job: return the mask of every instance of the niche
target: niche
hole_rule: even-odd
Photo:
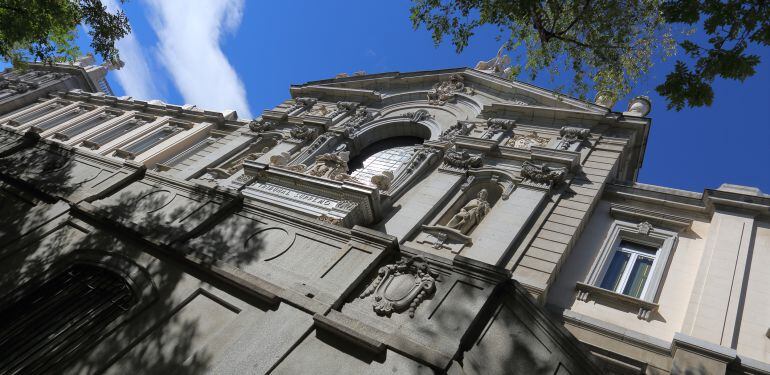
[[[443,209],[429,225],[423,225],[415,240],[419,244],[426,245],[437,250],[448,250],[456,254],[466,247],[473,245],[473,232],[487,217],[495,205],[504,195],[504,187],[494,179],[488,179],[485,181],[474,183],[460,192],[447,207]],[[472,182],[473,178],[469,178]]]

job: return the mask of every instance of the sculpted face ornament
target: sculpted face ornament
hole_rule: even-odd
[[[477,198],[472,199],[462,207],[458,213],[454,215],[450,221],[446,225],[446,227],[459,231],[464,234],[468,234],[474,227],[480,223],[483,218],[487,215],[491,208],[491,207],[487,200],[488,192],[485,188],[478,192]]]
[[[424,258],[417,256],[413,258],[403,258],[394,264],[384,266],[379,269],[377,278],[364,292],[359,298],[363,299],[373,294],[373,309],[378,315],[390,317],[393,312],[399,313],[408,309],[409,317],[413,318],[417,307],[423,300],[431,296],[435,291],[435,283],[438,273],[432,270],[429,264]]]

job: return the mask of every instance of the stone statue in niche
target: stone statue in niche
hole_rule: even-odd
[[[417,306],[436,291],[435,283],[438,273],[432,270],[429,264],[424,258],[417,256],[409,259],[402,259],[394,264],[386,265],[379,269],[377,279],[360,295],[362,299],[374,294],[373,309],[378,315],[384,315],[390,317],[393,312],[401,312],[408,309],[410,319],[414,317]]]
[[[490,203],[487,201],[488,193],[487,189],[481,189],[478,194],[477,197],[471,200],[462,207],[459,212],[454,215],[446,225],[446,227],[456,230],[464,234],[468,234],[473,228],[481,222],[483,218],[487,215],[491,208]]]

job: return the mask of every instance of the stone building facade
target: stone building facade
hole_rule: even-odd
[[[411,373],[490,374],[770,374],[770,197],[754,188],[729,185],[696,193],[636,183],[650,128],[648,99],[635,98],[624,112],[614,112],[604,99],[589,103],[499,77],[494,60],[479,68],[339,77],[290,87],[291,98],[253,120],[238,120],[237,115],[112,95],[93,66],[35,66],[27,73],[4,72],[0,78],[0,256],[0,373],[360,374]]]

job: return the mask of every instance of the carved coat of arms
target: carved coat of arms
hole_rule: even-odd
[[[389,316],[394,312],[399,313],[407,309],[410,317],[414,317],[416,307],[426,298],[430,297],[435,291],[435,281],[438,274],[431,269],[427,261],[421,257],[401,259],[394,264],[384,266],[379,269],[377,278],[364,292],[359,298],[365,298],[373,294],[373,310],[379,315]]]

